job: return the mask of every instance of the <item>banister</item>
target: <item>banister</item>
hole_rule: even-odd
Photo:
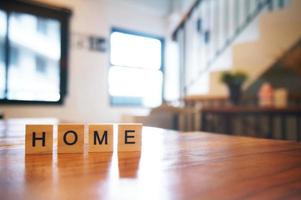
[[[194,9],[199,6],[199,4],[203,1],[201,0],[196,0],[192,5],[191,7],[186,14],[184,14],[180,21],[173,32],[172,35],[173,40],[175,40],[177,32],[179,31],[190,17],[193,12]]]
[[[201,76],[211,68],[213,64],[217,59],[235,40],[247,27],[266,7],[269,10],[273,10],[274,8],[273,0],[260,0],[252,1],[255,5],[255,7],[251,9],[251,1],[248,0],[244,6],[244,10],[243,12],[247,14],[242,17],[241,24],[239,18],[240,16],[239,14],[242,3],[241,1],[234,1],[233,8],[236,9],[234,21],[234,26],[230,34],[226,35],[226,36],[221,43],[221,45],[215,49],[213,49],[213,53],[212,57],[208,58],[204,67],[196,73],[196,76],[192,77],[191,80],[184,84],[184,91],[187,91],[187,89],[196,83]],[[196,8],[203,5],[200,4],[206,1],[204,0],[196,0],[186,14],[182,18],[172,34],[172,38],[176,41],[178,30],[184,29],[185,34],[185,25],[190,18]],[[285,5],[284,0],[278,0],[276,3],[279,8],[281,8]],[[229,12],[228,7],[223,10],[227,13]],[[222,29],[227,30],[226,27]],[[213,0],[209,1],[212,2]],[[229,25],[226,26],[229,27]]]

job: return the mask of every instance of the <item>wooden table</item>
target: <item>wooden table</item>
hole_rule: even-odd
[[[4,200],[9,199],[129,199],[241,199],[301,199],[301,143],[286,141],[281,141],[221,135],[199,132],[183,133],[161,129],[147,127],[143,127],[143,144],[141,153],[134,153],[118,154],[115,150],[113,154],[103,153],[37,155],[24,156],[24,123],[35,122],[31,120],[10,120],[0,122],[0,198]],[[56,121],[49,121],[56,124]]]

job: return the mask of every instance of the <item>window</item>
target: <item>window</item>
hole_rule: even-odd
[[[5,95],[5,90],[6,80],[5,73],[6,75],[5,58],[5,42],[6,26],[7,28],[6,21],[6,13],[1,10],[0,11],[0,77],[0,98],[3,99]]]
[[[154,107],[160,105],[162,102],[163,74],[163,39],[159,37],[149,36],[145,34],[135,33],[119,29],[113,29],[110,38],[110,62],[111,64],[109,72],[109,93],[112,105],[130,105],[137,106]]]
[[[68,35],[68,22],[71,11],[47,7],[43,5],[18,1],[5,1],[0,8],[0,103],[62,103],[66,92],[67,54],[68,40],[66,39]]]

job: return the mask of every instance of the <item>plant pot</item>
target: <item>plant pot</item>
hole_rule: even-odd
[[[233,105],[238,105],[240,103],[241,95],[241,84],[230,84],[232,85],[228,85],[228,86],[230,101]]]

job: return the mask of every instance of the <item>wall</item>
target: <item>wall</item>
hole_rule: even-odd
[[[0,106],[0,111],[3,112],[6,118],[27,117],[54,117],[68,121],[97,122],[119,122],[122,114],[147,113],[148,109],[113,107],[110,106],[107,92],[108,57],[108,53],[93,52],[82,49],[77,49],[72,46],[70,50],[69,71],[69,80],[68,95],[63,106],[44,106],[10,105]],[[74,0],[70,1],[52,0],[39,0],[39,1],[58,6],[63,6],[73,10],[73,15],[71,21],[71,29],[72,35],[78,33],[89,34],[108,37],[112,26],[120,27],[163,36],[165,35],[165,13],[167,4],[162,4],[163,11],[157,8],[158,2],[148,9],[132,0],[88,0]]]

